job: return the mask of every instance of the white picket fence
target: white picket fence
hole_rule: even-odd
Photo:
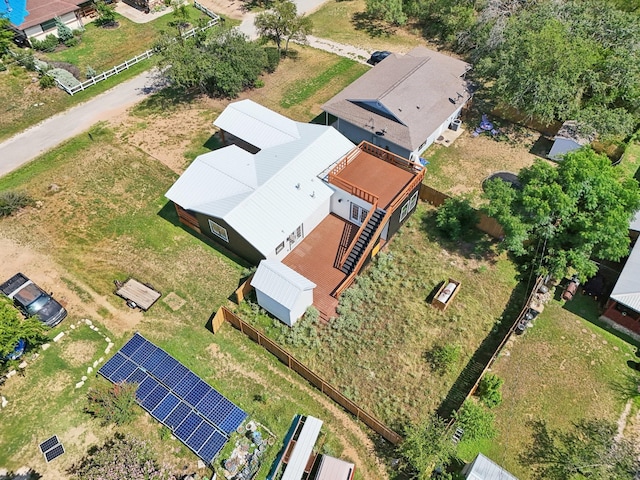
[[[68,87],[55,79],[57,86],[71,95],[82,91],[91,86],[110,77],[118,74],[132,66],[150,57],[154,54],[154,50],[148,50],[116,66],[93,77],[86,81],[72,87]],[[221,17],[197,2],[194,2],[194,7],[212,18],[202,27],[195,27],[182,33],[183,38],[189,38],[195,35],[197,32],[206,30],[219,23]]]

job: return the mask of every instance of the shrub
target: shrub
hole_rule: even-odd
[[[95,77],[97,74],[97,72],[90,66],[89,65],[86,69],[86,78],[89,79]]]
[[[460,354],[460,346],[453,344],[448,344],[444,345],[440,345],[436,346],[425,355],[432,369],[442,375],[443,375],[450,371],[455,365],[458,362]]]
[[[52,68],[48,73],[61,83],[68,88],[74,87],[80,84],[80,81],[74,77],[71,73],[66,70],[59,68]]]
[[[267,62],[266,71],[269,73],[273,73],[277,68],[279,64],[280,60],[280,54],[277,49],[278,48],[272,47],[264,48],[267,58]]]
[[[0,192],[0,217],[10,216],[15,212],[20,209],[33,204],[33,200],[26,192],[8,190],[9,191]]]
[[[448,198],[438,210],[436,216],[436,224],[445,236],[453,240],[458,240],[465,233],[474,227],[479,221],[478,213],[471,205],[469,199],[465,197]]]
[[[505,382],[501,378],[494,374],[488,373],[483,376],[479,384],[477,393],[480,399],[488,408],[492,408],[501,404],[502,400],[501,386]]]
[[[36,50],[46,52],[53,52],[59,43],[59,39],[53,34],[48,34],[44,40],[36,40],[38,39],[31,40],[32,47]]]
[[[50,62],[50,66],[53,68],[59,68],[67,71],[73,75],[76,79],[80,79],[82,75],[79,68],[75,65],[67,62]]]
[[[0,72],[5,71],[7,70],[7,66],[2,62],[0,62]]]
[[[72,36],[71,38],[63,42],[65,46],[69,47],[70,48],[79,44],[80,43],[80,39]]]
[[[49,65],[47,62],[34,58],[34,68],[40,72],[44,72],[48,71],[49,67]]]
[[[460,410],[454,413],[454,417],[458,425],[463,428],[465,437],[471,440],[488,439],[495,437],[497,433],[494,424],[495,418],[494,414],[479,404],[471,400],[466,400]]]
[[[136,403],[135,395],[138,385],[134,383],[108,384],[102,383],[94,388],[90,388],[87,394],[88,404],[85,411],[103,420],[104,424],[114,423],[120,425],[131,423],[139,413]]]
[[[116,25],[115,17],[115,13],[114,6],[105,2],[104,0],[97,0],[95,3],[98,17],[95,21],[96,25],[103,27],[113,26]]]
[[[66,25],[62,21],[60,17],[56,17],[55,20],[59,42],[65,43],[74,37],[72,30]]]
[[[29,52],[19,52],[17,58],[18,63],[26,68],[28,70],[33,72],[36,68],[35,63],[36,60],[33,54]]]
[[[54,77],[48,74],[44,74],[40,77],[39,84],[42,89],[47,89],[55,86],[56,84]]]

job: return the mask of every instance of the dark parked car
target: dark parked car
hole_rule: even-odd
[[[51,327],[58,325],[67,315],[67,311],[54,299],[24,275],[19,273],[0,285],[0,291],[8,297],[13,300],[14,304],[21,310],[26,317],[37,316],[42,322]]]
[[[387,51],[375,51],[371,56],[368,62],[372,65],[375,65],[379,63],[390,55],[391,55],[391,52]]]

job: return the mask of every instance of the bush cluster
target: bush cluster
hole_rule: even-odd
[[[266,47],[264,48],[267,58],[267,62],[266,71],[269,73],[273,73],[277,68],[279,64],[280,60],[280,54],[277,48],[273,47]]]
[[[465,197],[448,198],[438,210],[436,216],[436,224],[443,234],[448,238],[452,240],[458,240],[478,223],[479,219],[478,214],[475,209],[471,206],[469,199]]]
[[[27,193],[19,191],[9,191],[0,192],[0,217],[4,217],[9,216],[18,210],[34,203],[32,198]]]
[[[458,362],[460,355],[460,346],[453,344],[447,344],[443,345],[438,345],[424,355],[433,370],[441,375],[448,373]]]
[[[61,68],[54,68],[50,70],[49,69],[48,74],[52,76],[62,84],[68,88],[74,87],[82,83],[76,78],[68,71]]]
[[[453,415],[456,421],[457,425],[464,429],[465,438],[472,440],[487,439],[494,438],[497,433],[494,423],[495,419],[495,415],[484,407],[472,400],[466,400],[461,408]]]
[[[483,376],[479,384],[477,393],[481,401],[489,408],[496,407],[502,403],[502,398],[501,387],[504,382],[504,380],[494,374],[488,373]]]
[[[88,404],[85,411],[102,420],[105,424],[114,423],[117,425],[122,425],[130,423],[138,416],[139,410],[136,404],[135,393],[139,384],[132,383],[112,384],[100,383],[95,387],[90,388],[87,394]]]
[[[40,40],[36,39],[31,40],[31,44],[34,49],[38,51],[47,52],[53,52],[60,42],[59,41],[58,37],[52,34],[48,34],[44,40]]]

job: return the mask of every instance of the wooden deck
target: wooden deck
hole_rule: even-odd
[[[149,309],[161,296],[161,293],[142,283],[134,279],[130,278],[115,290],[115,294],[126,300],[129,302],[134,302],[136,306],[145,311]]]
[[[288,255],[284,258],[283,263],[310,280],[316,284],[314,291],[314,305],[320,312],[324,320],[337,316],[336,311],[338,300],[330,295],[347,276],[335,266],[336,259],[340,251],[344,249],[351,241],[357,230],[356,226],[331,213]]]
[[[369,192],[378,197],[378,207],[386,209],[398,193],[402,191],[407,184],[415,177],[415,173],[410,172],[378,158],[366,152],[360,151],[357,156],[342,169],[337,175],[341,179],[345,180],[365,191]]]

